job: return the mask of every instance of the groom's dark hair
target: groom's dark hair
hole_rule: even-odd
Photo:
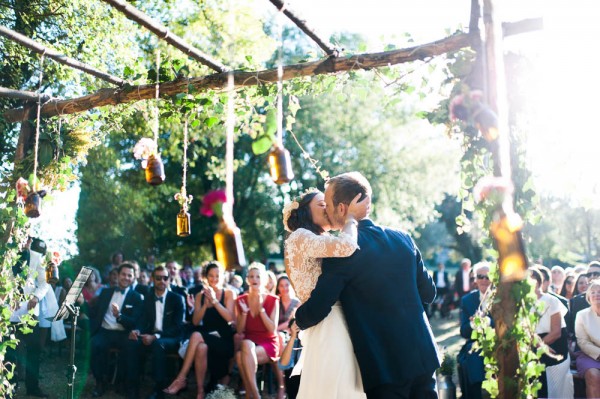
[[[343,203],[349,205],[357,194],[362,194],[359,201],[361,201],[367,196],[371,196],[372,192],[370,184],[366,178],[360,172],[348,172],[336,176],[332,178],[326,183],[326,187],[331,186],[333,189],[333,205],[336,206],[340,203]]]
[[[313,222],[313,220],[310,208],[310,203],[317,193],[316,191],[307,193],[301,198],[297,200],[299,204],[298,208],[291,211],[287,224],[288,228],[292,231],[302,228],[306,229],[318,235],[322,234],[324,231],[321,227]]]

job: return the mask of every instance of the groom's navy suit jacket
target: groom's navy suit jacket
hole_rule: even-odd
[[[356,356],[360,368],[365,392],[380,385],[405,383],[417,377],[431,375],[439,366],[439,358],[433,334],[422,305],[430,303],[435,299],[436,290],[434,282],[424,266],[418,249],[410,237],[405,233],[376,225],[368,219],[358,222],[358,244],[360,248],[352,256],[345,258],[328,258],[323,260],[322,273],[310,298],[296,312],[296,320],[300,328],[305,329],[317,324],[327,316],[336,301],[341,301]]]

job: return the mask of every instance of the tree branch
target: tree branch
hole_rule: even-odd
[[[313,29],[308,27],[306,21],[301,19],[289,10],[282,0],[271,0],[270,1],[280,12],[282,11],[292,22],[315,42],[328,56],[332,56],[336,57],[339,55],[339,51],[336,49],[329,43],[325,40],[321,39],[314,31]]]
[[[54,50],[46,47],[17,32],[11,30],[0,24],[0,35],[1,35],[22,45],[30,49],[39,54],[43,54],[59,63],[72,67],[94,76],[115,85],[122,86],[125,82],[124,80],[101,71],[74,59],[61,54]]]
[[[11,89],[0,87],[0,97],[8,98],[12,98],[24,100],[29,101],[35,101],[37,102],[40,96],[38,93],[29,91],[23,91]],[[42,102],[49,100],[51,97],[47,95],[42,95]]]
[[[229,69],[223,65],[198,49],[188,44],[180,37],[171,32],[167,28],[136,8],[132,6],[123,0],[102,0],[123,13],[128,18],[141,25],[156,35],[159,39],[163,40],[181,51],[188,56],[218,72],[224,72]]]
[[[334,73],[360,69],[368,69],[425,59],[469,46],[468,34],[462,33],[441,40],[414,47],[378,53],[370,53],[340,58],[329,58],[313,62],[291,65],[283,67],[283,79],[288,80],[300,77]],[[79,98],[63,100],[51,100],[42,107],[41,116],[45,118],[60,115],[77,113],[103,106],[121,104],[154,98],[155,94],[155,84],[128,86],[118,89],[102,89],[92,94]],[[167,97],[187,91],[189,85],[196,91],[212,90],[225,91],[227,84],[227,73],[218,73],[213,75],[165,82],[160,85],[160,97]],[[271,69],[256,72],[232,71],[236,88],[261,84],[277,82],[277,69]],[[22,108],[5,111],[3,117],[10,122],[17,122],[23,120],[24,113]]]

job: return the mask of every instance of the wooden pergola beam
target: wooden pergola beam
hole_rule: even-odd
[[[329,42],[319,37],[312,28],[308,27],[306,21],[300,18],[294,13],[288,9],[287,5],[281,0],[269,0],[279,11],[284,13],[292,22],[308,36],[329,56],[337,57],[339,55],[339,51],[332,46]]]
[[[469,34],[461,33],[433,42],[409,48],[377,53],[371,53],[339,58],[328,58],[314,62],[291,65],[283,67],[283,80],[289,80],[298,77],[337,73],[351,70],[375,68],[429,58],[469,46]],[[63,100],[52,100],[41,107],[41,116],[46,118],[60,115],[77,113],[104,106],[121,104],[154,98],[155,94],[155,84],[150,84],[135,86],[128,86],[118,89],[102,89],[92,94],[79,98]],[[208,90],[225,91],[227,84],[228,72],[187,79],[180,79],[160,84],[160,97],[168,97],[188,90],[188,84],[195,92]],[[232,71],[235,88],[277,82],[277,68],[255,72]],[[23,121],[25,111],[21,108],[8,110],[3,115],[6,120],[12,122]]]
[[[125,81],[122,79],[99,70],[93,67],[74,59],[61,54],[54,50],[46,47],[32,40],[27,37],[4,26],[0,25],[0,35],[1,35],[22,45],[30,49],[39,54],[43,54],[59,63],[63,64],[82,71],[103,80],[115,85],[120,86],[124,85]]]
[[[40,97],[39,93],[28,91],[24,91],[11,89],[0,87],[0,97],[7,98],[11,98],[29,101],[37,101]],[[42,101],[48,101],[51,97],[47,95],[42,94],[41,97]]]
[[[167,28],[144,13],[131,5],[124,0],[102,0],[106,3],[123,13],[129,19],[141,25],[156,35],[159,39],[163,40],[181,51],[188,56],[196,60],[214,70],[218,72],[226,72],[228,68],[213,58],[187,43],[183,39],[172,32]]]
[[[461,49],[472,45],[472,37],[466,33],[460,33],[437,41],[405,49],[401,49],[378,53],[369,53],[346,57],[331,57],[318,61],[285,66],[283,70],[283,79],[288,80],[299,77],[335,73],[359,69],[368,69],[425,59]],[[52,99],[41,107],[41,116],[46,118],[60,115],[77,113],[104,106],[121,104],[154,98],[155,94],[155,84],[128,86],[118,89],[102,89],[92,94],[82,97],[64,100]],[[227,83],[227,72],[193,78],[177,80],[160,84],[160,95],[166,97],[188,91],[188,84],[197,92],[208,90],[224,91]],[[260,84],[277,82],[277,68],[254,72],[232,71],[236,88]],[[24,120],[25,116],[23,108],[6,110],[2,115],[8,122],[18,122]],[[519,22],[504,25],[505,32],[514,32],[524,30]],[[528,20],[522,23],[534,29],[533,25]]]

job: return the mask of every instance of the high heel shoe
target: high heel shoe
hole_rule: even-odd
[[[175,395],[182,391],[186,388],[187,384],[186,379],[184,378],[176,378],[171,384],[170,386],[163,390],[163,392],[164,392],[171,395]]]

